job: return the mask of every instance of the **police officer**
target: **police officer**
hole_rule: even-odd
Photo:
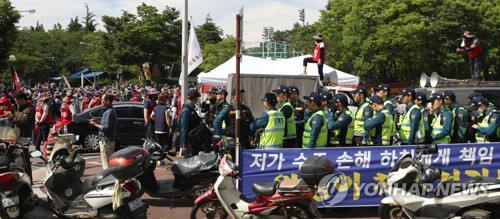
[[[215,117],[221,112],[224,107],[229,106],[229,105],[226,100],[228,94],[227,90],[222,88],[217,92],[216,97],[215,110],[214,119],[215,121]],[[213,120],[212,123],[210,124],[213,128]]]
[[[394,107],[392,103],[389,98],[391,94],[391,88],[386,84],[380,84],[379,87],[374,87],[373,90],[374,90],[376,95],[380,97],[384,100],[384,107],[389,111],[391,115],[394,115]]]
[[[477,143],[483,143],[498,142],[498,138],[500,137],[500,132],[499,121],[500,115],[497,110],[490,107],[489,102],[486,98],[482,97],[478,97],[477,103],[479,107],[480,112],[484,113],[484,118],[481,123],[472,125],[472,129],[477,129],[476,137]]]
[[[321,96],[317,93],[311,92],[309,96],[304,96],[304,98],[307,102],[308,110],[310,111],[308,120],[304,125],[304,130],[302,142],[302,147],[307,148],[326,147],[328,142],[328,135],[327,124],[326,119],[324,115],[324,111],[320,108],[321,104]]]
[[[352,140],[354,132],[354,119],[352,119],[352,113],[348,109],[348,100],[346,94],[337,94],[333,100],[336,107],[336,112],[331,114],[328,118],[328,122],[327,124],[328,130],[331,135],[329,139],[329,146],[348,146],[352,144]]]
[[[464,107],[460,106],[456,102],[456,97],[453,91],[445,91],[444,93],[445,99],[444,101],[446,106],[449,108],[452,113],[453,117],[453,126],[451,138],[451,143],[465,143],[466,141],[467,123],[467,113]]]
[[[187,101],[182,108],[180,116],[180,123],[181,149],[185,154],[185,158],[191,157],[197,155],[200,149],[199,145],[194,145],[198,143],[193,142],[189,139],[188,134],[191,130],[197,127],[202,121],[195,110],[195,106],[201,96],[199,92],[195,89],[190,89],[187,94]]]
[[[293,106],[288,100],[289,88],[283,85],[279,85],[277,89],[271,90],[276,94],[278,102],[278,106],[279,110],[285,117],[286,124],[285,125],[285,134],[283,144],[283,148],[294,148],[296,145],[296,124]]]
[[[422,138],[424,139],[424,143],[429,144],[432,142],[431,136],[432,126],[431,128],[431,123],[434,117],[433,114],[429,113],[429,111],[426,107],[426,100],[427,100],[425,92],[417,92],[416,95],[415,103],[419,108],[421,115],[422,121],[424,128],[424,132],[420,134],[422,134]]]
[[[205,113],[204,120],[205,118],[205,122],[209,127],[213,127],[213,122],[216,116],[217,116],[216,111],[216,106],[218,90],[216,87],[212,87],[208,92],[207,94],[208,94],[205,101],[201,104],[201,113]]]
[[[328,117],[333,111],[331,105],[330,105],[334,98],[331,92],[327,91],[323,91],[320,93],[321,97],[321,107],[323,110],[325,114],[325,117]]]
[[[430,112],[435,114],[435,117],[432,122],[432,134],[431,132],[432,139],[432,143],[441,144],[447,144],[451,142],[451,137],[453,121],[453,116],[450,110],[444,105],[444,101],[445,97],[442,93],[432,93],[429,100],[433,103],[432,108]]]
[[[373,117],[373,109],[370,107],[368,102],[366,102],[367,92],[366,88],[362,86],[358,86],[352,93],[354,97],[354,102],[357,104],[358,108],[354,116],[354,130],[353,145],[358,146],[362,145],[364,134],[364,123],[368,120]]]
[[[258,119],[257,119],[251,124],[250,129],[253,133],[260,129],[264,129],[260,133],[260,148],[265,149],[273,149],[282,148],[284,141],[286,120],[284,115],[279,111],[275,108],[278,103],[277,96],[273,93],[266,93],[262,100],[266,111],[262,113]]]
[[[418,105],[415,104],[416,93],[414,89],[410,87],[406,87],[401,94],[403,97],[403,102],[406,106],[406,110],[402,117],[400,117],[400,124],[399,137],[401,141],[401,144],[410,145],[416,143],[421,143],[424,139],[422,138],[425,132],[423,122],[421,118],[421,113]],[[418,139],[418,136],[416,134],[419,130],[421,134],[421,139]]]
[[[376,112],[374,118],[370,119],[364,123],[364,141],[366,145],[385,145],[383,146],[391,145],[392,135],[392,127],[393,121],[392,116],[388,110],[384,106],[384,100],[379,96],[376,95],[369,98],[370,107]]]
[[[305,112],[307,108],[307,107],[304,102],[300,100],[299,96],[300,94],[299,90],[297,86],[289,86],[289,94],[288,99],[294,110],[295,119],[296,123],[296,138],[297,142],[295,147],[297,148],[302,147],[302,138],[304,129],[304,125],[305,121],[299,123],[299,121],[303,121],[305,117]]]
[[[214,133],[220,136],[226,136],[230,142],[231,141],[234,140],[235,136],[236,106],[236,91],[234,88],[231,93],[233,102],[228,106],[223,108],[221,112],[216,116],[214,123]],[[250,133],[250,124],[255,120],[250,110],[246,105],[242,104],[244,101],[244,97],[245,90],[241,88],[240,93],[240,108],[241,112],[240,127],[240,142],[241,146],[247,149],[251,149],[250,139],[249,141]],[[226,131],[224,134],[222,131],[222,125],[223,121],[226,125]]]

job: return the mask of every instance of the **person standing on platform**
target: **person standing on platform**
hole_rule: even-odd
[[[296,125],[294,109],[292,105],[288,100],[289,92],[290,92],[288,87],[283,85],[279,85],[277,89],[271,90],[276,94],[278,102],[278,106],[279,110],[285,117],[286,124],[285,125],[285,134],[283,144],[283,148],[294,148],[296,145],[296,137],[297,139],[296,130]]]
[[[304,58],[303,63],[304,70],[303,71],[302,75],[307,75],[307,64],[310,63],[316,63],[318,67],[318,73],[320,77],[320,81],[323,82],[324,78],[323,69],[323,65],[326,60],[326,58],[325,43],[324,45],[322,34],[319,33],[312,38],[315,40],[315,48],[312,57]]]

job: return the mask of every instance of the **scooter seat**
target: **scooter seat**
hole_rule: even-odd
[[[102,184],[112,183],[115,181],[115,177],[113,177],[111,169],[107,169],[102,171],[93,177],[88,178],[83,181],[82,186],[82,194],[85,194],[92,190],[96,188],[97,185]]]
[[[279,181],[273,181],[275,182],[261,183],[253,183],[252,188],[253,192],[260,195],[269,196],[273,195],[276,191]]]

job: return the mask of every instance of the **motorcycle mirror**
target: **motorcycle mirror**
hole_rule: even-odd
[[[437,154],[438,152],[438,148],[437,144],[428,144],[430,145],[426,145],[422,148],[423,150],[423,154],[426,155],[433,154]]]
[[[71,141],[71,144],[74,144],[79,141],[79,135],[74,135]]]
[[[37,158],[42,156],[42,152],[38,150],[34,151],[33,150],[30,154],[31,157],[33,158]]]

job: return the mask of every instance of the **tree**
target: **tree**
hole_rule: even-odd
[[[302,26],[305,26],[305,9],[300,9],[299,12],[299,19],[302,23]]]
[[[0,42],[0,66],[4,66],[8,56],[10,55],[11,49],[15,42],[18,32],[16,26],[21,16],[18,11],[14,9],[9,0],[0,1]]]
[[[86,15],[83,20],[84,27],[83,25],[83,30],[89,32],[94,32],[96,29],[97,24],[95,19],[93,19],[97,16],[94,13],[90,12],[89,7],[87,3],[85,3],[86,13]]]
[[[221,64],[225,62],[233,56],[234,56],[235,50],[236,41],[235,37],[231,36],[225,36],[227,37],[220,42],[212,44],[207,44],[202,47],[202,54],[204,59],[200,67],[204,72],[208,72]]]
[[[215,24],[210,16],[210,14],[206,15],[206,20],[204,24],[197,27],[196,30],[196,34],[198,39],[200,43],[200,45],[207,44],[212,44],[217,43],[222,41],[221,35],[222,37],[223,33],[222,29]]]
[[[62,31],[63,29],[61,24],[60,23],[56,23],[56,25],[55,23],[52,29],[53,30],[58,31]]]
[[[82,24],[80,24],[78,16],[77,16],[73,19],[74,18],[70,18],[70,23],[68,24],[67,31],[70,32],[74,32],[81,31],[83,27]]]
[[[274,29],[274,27],[264,27],[263,30],[262,39],[268,41],[273,41]]]
[[[104,36],[104,40],[103,45],[105,49],[109,50],[111,55],[117,59],[121,65],[133,65],[142,69],[143,62],[149,62],[150,66],[165,64],[174,62],[180,66],[181,43],[181,20],[179,20],[179,11],[174,8],[167,6],[161,13],[155,7],[147,5],[143,4],[137,7],[137,15],[124,11],[120,17],[103,16],[102,20],[108,34]]]
[[[30,30],[31,29],[33,31],[45,32],[45,30],[43,24],[40,24],[38,20],[35,27],[31,26]]]

